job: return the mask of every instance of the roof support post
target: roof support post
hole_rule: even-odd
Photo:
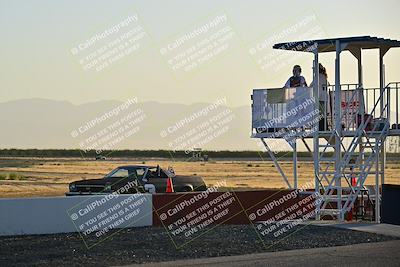
[[[358,93],[359,106],[358,111],[361,116],[361,121],[364,122],[364,118],[365,112],[367,109],[364,102],[363,80],[362,65],[362,55],[361,48],[358,48],[356,51],[358,66],[358,87],[359,89],[357,95]],[[361,141],[358,147],[359,149],[359,153],[361,153],[361,161],[364,162],[365,158],[365,154],[364,154],[362,142],[363,142],[363,138],[361,136]]]
[[[384,75],[385,75],[384,70],[384,65],[383,58],[386,53],[386,52],[390,49],[386,47],[384,48],[380,47],[382,48],[379,48],[379,73],[380,89],[381,93],[383,91],[385,86]],[[382,101],[386,98],[384,97],[383,97],[380,102],[380,110],[382,114],[382,111],[384,106],[384,102]],[[384,115],[383,113],[382,115]]]
[[[358,112],[361,116],[362,123],[364,121],[364,117],[365,111],[368,107],[365,107],[364,98],[363,85],[362,64],[362,51],[361,47],[349,47],[348,49],[351,53],[357,60],[358,66],[357,65],[358,73],[358,93],[357,91],[359,104]],[[363,147],[361,143],[359,145],[359,152],[362,153],[361,158],[362,156],[362,161],[364,161]]]
[[[363,82],[362,67],[362,51],[360,47],[350,47],[352,48],[348,48],[349,52],[357,59],[358,65],[358,86],[361,87],[362,87]]]
[[[321,193],[319,186],[320,182],[319,177],[319,122],[318,124],[320,114],[316,113],[314,121],[315,123],[313,126],[313,145],[314,177],[314,184],[315,192]],[[319,67],[318,48],[318,44],[315,44],[313,67],[313,95],[315,103],[314,104],[314,110],[319,110]],[[316,220],[320,220],[319,205],[315,208],[317,209],[316,214]]]
[[[358,64],[358,87],[363,87],[363,80],[362,65],[361,48],[359,50],[359,58],[357,58]]]
[[[335,136],[335,172],[334,177],[337,194],[338,201],[337,202],[337,209],[342,211],[342,201],[341,194],[342,196],[341,183],[341,173],[340,169],[341,153],[341,143],[340,145],[342,132],[341,115],[341,97],[340,74],[340,55],[342,48],[340,41],[336,39],[336,48],[335,71],[335,83],[334,106],[334,114],[335,122],[334,126]],[[344,215],[341,211],[339,215],[339,220],[342,221],[344,220]]]
[[[381,181],[377,180],[376,181],[376,189],[378,189],[378,191],[376,201],[376,222],[380,223],[380,215],[378,209],[380,208],[379,195],[379,184],[383,185],[385,182],[385,177],[384,173],[386,164],[386,152],[385,145],[383,145],[380,152],[381,168],[381,169],[377,168],[377,172],[380,172],[381,176]],[[385,73],[383,57],[390,48],[388,47],[380,47],[379,50],[379,63],[380,85],[380,89],[381,93],[384,89],[385,85]],[[382,115],[385,116],[382,113],[385,104],[383,100],[387,98],[384,94],[382,98],[380,101],[380,110]],[[386,108],[387,112],[387,119],[390,119],[390,106]],[[388,103],[386,104],[389,104],[390,99],[387,99]]]

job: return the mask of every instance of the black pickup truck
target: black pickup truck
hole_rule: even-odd
[[[205,183],[201,177],[197,176],[187,176],[175,175],[172,169],[165,170],[157,166],[128,165],[130,166],[119,166],[101,179],[92,179],[75,181],[69,184],[69,192],[66,193],[67,196],[96,194],[106,194],[115,192],[123,194],[125,193],[129,194],[149,192],[152,193],[159,193],[166,192],[167,183],[167,179],[171,177],[175,193],[176,192],[205,191],[207,188]]]

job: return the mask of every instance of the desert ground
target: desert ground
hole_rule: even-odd
[[[192,162],[181,159],[172,160],[160,159],[110,159],[103,161],[81,158],[44,158],[6,157],[0,159],[0,198],[44,196],[63,196],[68,190],[68,183],[76,180],[96,178],[100,178],[118,166],[134,164],[159,165],[165,168],[172,165],[176,174],[202,176],[210,187],[223,179],[227,182],[227,189],[237,190],[271,188],[286,188],[286,185],[271,161],[261,160],[211,160],[207,162]],[[312,161],[305,160],[298,163],[299,186],[309,186],[313,181],[313,170]],[[400,184],[400,160],[388,160],[385,172],[385,182],[393,184]],[[289,179],[293,179],[293,165],[289,159],[279,161]],[[375,179],[375,175],[370,175],[365,184],[372,184]]]

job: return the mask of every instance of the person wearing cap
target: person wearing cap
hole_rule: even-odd
[[[307,84],[305,79],[302,75],[301,77],[301,68],[299,65],[295,65],[293,68],[293,76],[289,78],[284,87],[286,88],[295,87],[307,87]]]

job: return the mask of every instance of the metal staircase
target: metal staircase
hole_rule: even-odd
[[[321,193],[321,201],[317,206],[317,220],[322,216],[329,215],[343,220],[345,213],[351,209],[364,187],[364,183],[370,173],[377,173],[379,170],[379,155],[382,149],[389,130],[389,122],[386,117],[388,106],[386,102],[381,108],[379,118],[380,123],[374,123],[372,129],[369,126],[371,122],[369,120],[360,122],[351,139],[350,144],[346,147],[344,143],[345,136],[333,130],[325,145],[318,142],[317,162],[319,162],[318,171],[316,175],[319,181],[319,190]],[[384,99],[386,87],[381,92],[373,107],[371,114],[374,114],[377,107]],[[340,159],[337,162],[337,155],[326,149],[330,148],[334,150],[340,145],[344,153],[339,155]],[[344,180],[348,186],[344,191],[344,186],[340,183]],[[357,180],[354,185],[351,180],[352,176]],[[346,109],[343,109],[342,117],[346,116]],[[340,140],[340,144],[336,144],[333,140]],[[354,93],[352,98],[358,94]]]

